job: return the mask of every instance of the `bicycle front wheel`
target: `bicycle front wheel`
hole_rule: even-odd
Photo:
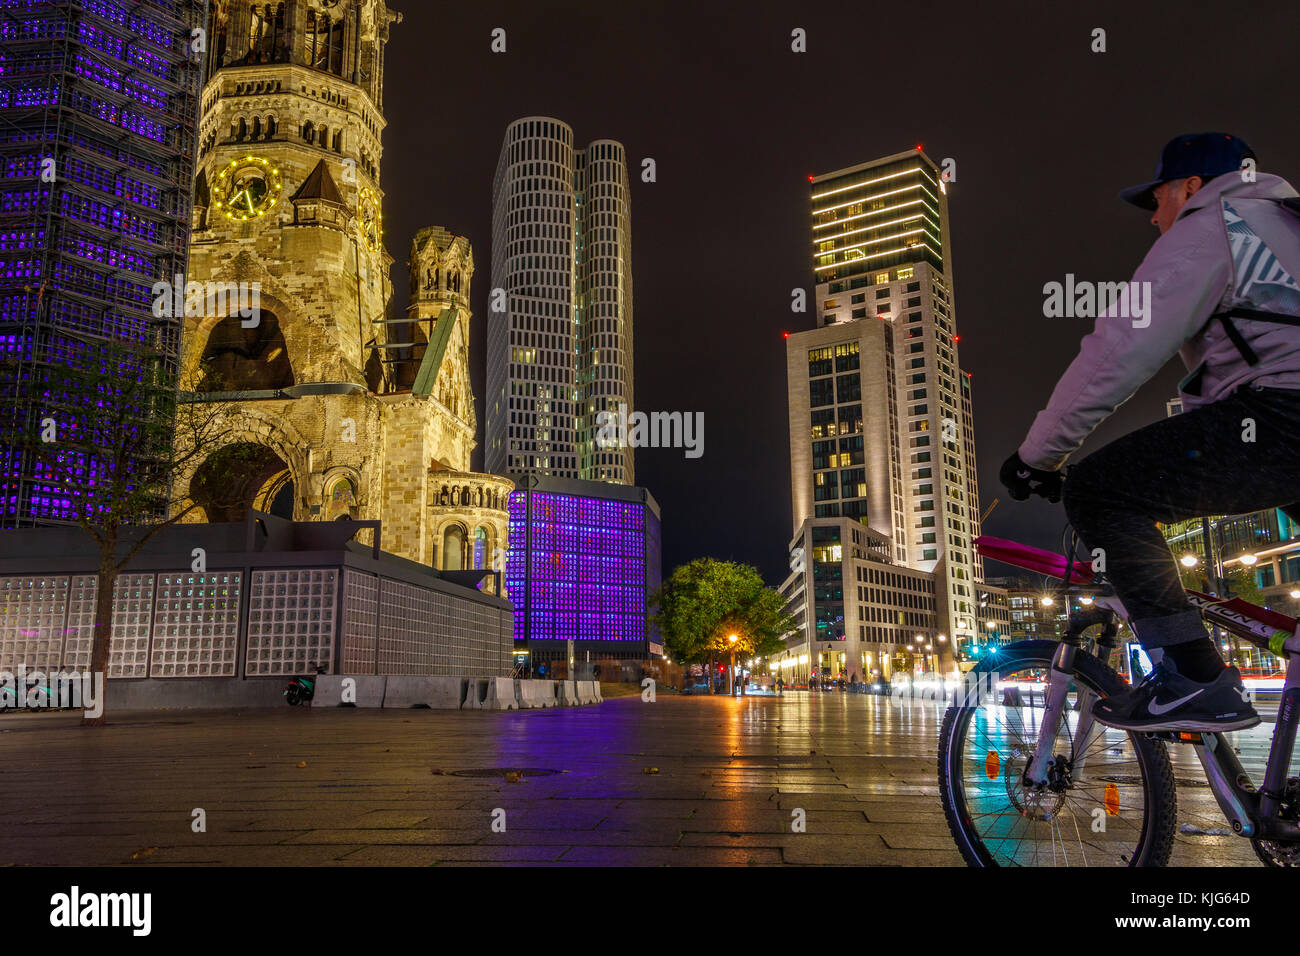
[[[1093,700],[1121,691],[1126,685],[1116,673],[1091,654],[1076,653],[1066,708],[1052,736],[1046,784],[1034,785],[1025,776],[1038,745],[1044,714],[1043,700],[1057,641],[1027,641],[1001,649],[968,674],[968,691],[946,712],[940,733],[938,783],[949,827],[966,862],[973,866],[1163,866],[1168,862],[1176,826],[1176,797],[1173,775],[1165,744],[1148,736],[1113,729],[1092,722],[1087,714]]]

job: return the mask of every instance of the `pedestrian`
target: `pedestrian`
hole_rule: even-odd
[[[1236,515],[1278,507],[1300,520],[1300,284],[1300,201],[1293,186],[1279,176],[1256,171],[1256,154],[1243,140],[1223,132],[1180,135],[1164,146],[1153,181],[1123,190],[1120,198],[1151,213],[1150,221],[1160,233],[1123,293],[1104,310],[1019,447],[1002,466],[1000,478],[1016,501],[1038,492],[1051,501],[1063,500],[1069,520],[1090,553],[1105,555],[1106,573],[1129,615],[1134,632],[1155,665],[1148,679],[1123,692],[1097,701],[1092,711],[1100,723],[1128,731],[1174,730],[1209,733],[1244,729],[1260,723],[1235,667],[1227,667],[1182,588],[1175,559],[1157,525],[1212,515]],[[1179,385],[1183,411],[1113,441],[1065,471],[1065,463],[1091,432],[1177,352],[1190,372]]]

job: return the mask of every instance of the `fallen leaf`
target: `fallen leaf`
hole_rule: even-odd
[[[643,769],[643,773],[648,774],[659,774],[659,768],[655,767],[647,767]]]
[[[297,765],[299,769],[304,768],[308,767],[307,766],[307,763],[304,759],[304,761],[299,761],[301,762]]]
[[[130,859],[135,860],[142,859],[152,855],[159,848],[155,847],[148,847],[137,850],[131,854]]]
[[[522,782],[523,776],[522,772],[516,771],[510,771],[505,774],[505,778],[506,782],[514,783],[518,783]]]
[[[445,775],[445,771],[435,768],[430,771],[432,775]]]

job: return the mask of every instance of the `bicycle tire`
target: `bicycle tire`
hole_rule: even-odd
[[[1145,806],[1141,833],[1127,865],[1134,867],[1165,867],[1173,847],[1177,816],[1176,786],[1166,744],[1147,735],[1128,733],[1140,769]],[[1001,866],[985,845],[966,810],[958,735],[964,736],[976,707],[954,705],[947,708],[939,734],[938,777],[941,798],[949,829],[966,864],[975,867]],[[1022,668],[1049,667],[1059,646],[1058,641],[1025,641],[1000,649],[996,661],[986,658],[971,673],[1014,673]],[[1118,674],[1091,654],[1076,653],[1072,679],[1105,697],[1127,688]]]

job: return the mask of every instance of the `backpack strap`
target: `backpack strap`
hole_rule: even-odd
[[[1211,321],[1219,319],[1227,335],[1247,363],[1252,366],[1257,365],[1260,359],[1231,320],[1237,318],[1296,326],[1300,326],[1300,316],[1252,309],[1240,306],[1211,315]]]

